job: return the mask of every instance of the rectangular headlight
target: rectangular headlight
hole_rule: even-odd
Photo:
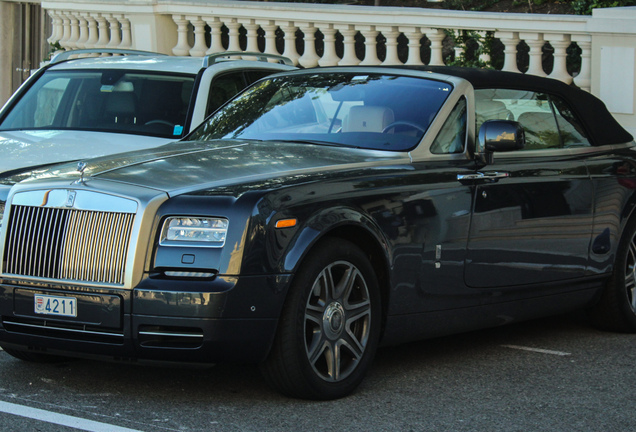
[[[163,224],[160,241],[160,245],[165,246],[191,246],[214,247],[223,247],[226,239],[228,224],[228,220],[223,218],[195,217],[168,217]]]

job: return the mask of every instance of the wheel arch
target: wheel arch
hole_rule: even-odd
[[[618,224],[615,243],[611,245],[610,251],[612,258],[612,270],[614,266],[617,252],[621,244],[624,240],[625,232],[630,224],[636,223],[636,192],[633,192],[624,202],[620,214],[617,214]],[[597,238],[597,239],[601,237],[602,233]]]
[[[370,232],[359,226],[351,225],[344,225],[336,228],[327,233],[327,235],[321,239],[330,238],[344,239],[358,246],[365,254],[369,260],[375,272],[380,292],[382,316],[382,328],[383,330],[387,314],[390,297],[390,271],[389,260],[386,251],[377,240]]]
[[[294,276],[310,251],[314,249],[318,244],[327,239],[340,239],[348,241],[360,248],[369,260],[375,272],[380,292],[382,315],[382,330],[385,322],[390,298],[390,271],[391,253],[388,240],[377,225],[370,217],[355,210],[339,208],[341,209],[319,213],[312,217],[296,237],[296,240],[286,253],[283,261],[286,272],[292,273]],[[330,221],[329,226],[324,226],[325,219]]]

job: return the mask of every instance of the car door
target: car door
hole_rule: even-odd
[[[395,233],[403,230],[401,243],[395,247],[393,267],[393,286],[397,294],[392,297],[389,313],[414,314],[431,311],[445,310],[451,307],[471,307],[480,301],[479,296],[470,296],[464,286],[463,273],[473,197],[473,187],[457,181],[457,177],[475,165],[466,155],[468,103],[465,97],[461,97],[449,112],[442,112],[437,115],[445,121],[430,146],[430,155],[413,163],[414,179],[409,181],[413,186],[414,192],[403,194],[395,212],[399,214],[399,221],[394,219]],[[410,322],[411,330],[424,334],[431,329],[424,327],[414,330],[424,321]],[[385,231],[390,234],[391,226],[380,223]],[[415,119],[421,114],[411,110]],[[389,220],[393,215],[389,212],[385,219]],[[428,115],[421,119],[425,122],[429,121]],[[409,121],[403,124],[407,130]]]
[[[476,90],[476,114],[478,126],[487,119],[506,119],[519,121],[525,132],[526,144],[524,150],[495,154],[495,163],[478,170],[484,177],[474,180],[474,199],[464,277],[467,285],[476,288],[520,286],[564,280],[582,276],[588,267],[589,249],[592,232],[594,201],[593,186],[584,160],[585,150],[590,145],[569,109],[560,99],[546,94],[514,90]]]

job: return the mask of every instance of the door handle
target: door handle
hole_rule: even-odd
[[[501,178],[505,178],[510,177],[510,173],[504,172],[493,171],[491,172],[480,172],[468,174],[457,174],[457,180],[461,182],[481,180],[489,182],[496,182]]]

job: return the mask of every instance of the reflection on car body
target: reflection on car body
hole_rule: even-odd
[[[62,356],[149,361],[209,363],[227,361],[260,363],[265,379],[286,395],[314,399],[340,398],[357,388],[367,371],[377,347],[497,325],[586,307],[598,327],[636,332],[634,284],[636,218],[632,215],[636,164],[633,138],[617,124],[597,98],[553,80],[502,72],[440,68],[355,68],[301,70],[262,79],[225,105],[182,141],[153,149],[86,161],[82,182],[74,164],[37,174],[12,188],[2,229],[2,283],[0,287],[0,343],[8,353],[25,360],[51,360]],[[55,301],[73,308],[74,316],[41,305]]]

